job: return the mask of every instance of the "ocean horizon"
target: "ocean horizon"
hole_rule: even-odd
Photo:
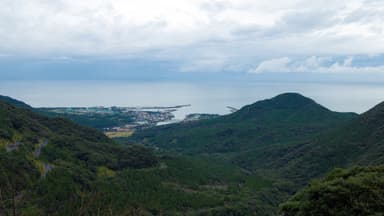
[[[313,99],[322,105],[332,110],[342,112],[352,112],[361,113],[384,100],[384,86],[368,84],[356,84],[297,82],[282,83],[278,82],[249,82],[245,83],[215,82],[142,82],[120,81],[0,81],[0,94],[12,97],[24,101],[34,107],[79,107],[102,106],[125,106],[129,107],[146,106],[171,106],[188,104],[192,106],[182,108],[175,112],[175,119],[183,119],[187,114],[196,113],[227,114],[231,112],[226,106],[237,108],[287,92],[296,92]]]

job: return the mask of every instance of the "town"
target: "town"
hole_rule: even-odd
[[[127,136],[131,135],[134,130],[151,127],[155,126],[162,123],[171,121],[175,117],[173,113],[182,108],[192,106],[188,104],[189,105],[182,105],[162,107],[158,106],[150,107],[120,107],[116,106],[108,107],[101,106],[87,107],[65,107],[43,108],[39,108],[39,111],[48,115],[59,117],[63,117],[71,119],[73,121],[86,126],[90,126],[99,129],[109,136],[114,137]]]

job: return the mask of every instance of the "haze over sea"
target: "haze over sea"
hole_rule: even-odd
[[[330,109],[337,111],[362,113],[383,100],[384,86],[378,84],[350,83],[292,82],[280,82],[252,81],[239,83],[226,81],[218,82],[164,82],[158,81],[154,82],[106,81],[0,81],[0,94],[10,96],[26,102],[35,107],[107,106],[167,106],[191,104],[191,107],[184,107],[175,113],[177,119],[182,119],[188,113],[209,113],[226,114],[230,112],[227,106],[238,108],[256,101],[272,97],[283,92],[298,92],[315,100]]]

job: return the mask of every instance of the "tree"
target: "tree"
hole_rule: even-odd
[[[384,212],[384,166],[378,166],[376,167],[357,167],[349,169],[336,169],[331,172],[321,181],[315,181],[305,188],[296,194],[286,202],[279,207],[282,215],[287,216],[296,215],[294,216],[307,215],[343,215],[347,216],[354,215],[375,215]]]

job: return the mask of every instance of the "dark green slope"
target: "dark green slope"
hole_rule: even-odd
[[[314,181],[308,186],[296,194],[281,206],[281,215],[288,216],[321,215],[341,215],[345,216],[362,215],[382,215],[384,211],[384,166],[378,166],[376,167],[357,167],[345,170],[343,169],[336,169],[329,173],[325,178],[320,181]]]
[[[260,101],[244,107],[238,111],[232,114],[209,120],[168,125],[137,132],[131,139],[135,141],[145,142],[165,149],[191,153],[222,153],[245,152],[278,144],[283,145],[305,140],[324,131],[337,126],[355,117],[357,114],[332,112],[310,99],[295,93],[286,93],[267,100]]]
[[[120,114],[116,113],[112,114],[93,114],[95,113],[85,115],[81,115],[66,113],[58,113],[50,111],[52,108],[35,108],[23,102],[13,98],[6,96],[0,95],[0,101],[7,103],[16,107],[21,108],[28,109],[34,111],[34,112],[48,117],[57,118],[69,119],[77,124],[87,127],[95,128],[101,130],[104,128],[112,127],[120,125],[124,125],[133,121],[131,116],[127,116],[126,114]]]
[[[303,180],[305,181],[310,178],[316,177],[335,167],[346,167],[354,165],[375,165],[384,164],[384,103],[381,103],[352,121],[343,127],[338,128],[329,133],[316,138],[309,142],[290,150],[281,157],[288,162],[284,166],[284,172],[288,177]]]
[[[26,109],[19,108],[0,101],[0,187],[2,194],[0,198],[0,214],[11,214],[14,197],[18,212],[27,215],[160,215],[275,215],[279,203],[314,178],[321,177],[328,171],[336,167],[347,167],[355,165],[376,165],[384,163],[384,103],[361,115],[332,112],[310,99],[294,93],[288,93],[249,105],[230,115],[208,120],[163,126],[138,132],[129,142],[142,142],[160,147],[156,157],[150,150],[139,146],[124,147],[117,144],[96,130],[82,127],[63,119],[45,117]],[[175,150],[183,154],[174,154]]]
[[[365,113],[336,127],[324,131],[308,140],[304,140],[288,145],[272,145],[235,156],[235,161],[239,164],[260,173],[267,174],[283,181],[276,186],[279,192],[284,191],[288,193],[299,189],[313,179],[321,177],[329,171],[337,167],[368,166],[384,164],[384,103],[381,103]],[[384,212],[381,199],[381,194],[384,187],[382,179],[383,173],[383,167],[363,167],[344,171],[336,171],[328,175],[323,182],[316,182],[297,194],[289,201],[283,205],[282,210],[283,215],[367,215]],[[275,193],[271,190],[269,194],[273,197]],[[281,193],[279,197],[283,199],[285,193]]]
[[[252,121],[257,124],[279,125],[290,124],[309,124],[307,123],[322,125],[327,122],[332,123],[355,115],[351,113],[343,113],[333,112],[322,106],[311,99],[296,93],[284,93],[273,98],[257,102],[253,104],[245,106],[237,112],[227,117],[228,120],[237,121]]]
[[[152,154],[146,150],[132,147],[128,148],[122,147],[96,130],[83,127],[63,119],[57,119],[41,116],[28,109],[19,108],[4,102],[0,102],[0,188],[1,192],[0,201],[0,213],[6,215],[11,214],[14,208],[20,214],[29,214],[40,215],[53,214],[66,215],[77,214],[81,200],[89,199],[91,190],[98,176],[108,173],[115,173],[130,167],[137,168],[146,167],[155,165],[156,160]]]
[[[159,147],[164,150],[168,150],[195,155],[208,155],[230,161],[240,167],[245,168],[248,172],[258,176],[263,176],[274,181],[273,185],[254,197],[264,209],[257,213],[261,215],[274,215],[278,205],[281,202],[307,182],[306,174],[302,172],[297,164],[291,166],[295,161],[307,155],[298,152],[315,138],[327,133],[335,129],[345,125],[357,117],[357,114],[333,112],[318,104],[312,100],[296,93],[286,93],[267,100],[260,101],[244,107],[233,114],[209,120],[204,120],[196,122],[168,125],[137,132],[129,141],[134,142],[142,142]]]
[[[0,95],[0,101],[10,104],[16,107],[30,109],[31,109],[33,108],[29,105],[23,102],[7,96],[4,96]]]
[[[18,108],[4,102],[0,102],[0,139],[3,147],[14,148],[16,153],[18,150],[35,151],[39,143],[44,143],[44,147],[41,152],[41,156],[52,162],[56,160],[73,159],[77,158],[81,154],[88,154],[88,161],[92,161],[96,163],[108,161],[115,152],[121,149],[120,147],[101,133],[93,129],[79,126],[65,119],[58,119],[45,117],[37,114],[27,109]],[[46,154],[45,149],[55,148],[59,148],[66,153],[61,153],[55,158],[54,152],[48,152],[51,154]],[[88,153],[91,148],[93,153]]]
[[[96,130],[80,126],[64,119],[50,118],[35,113],[28,109],[19,108],[4,102],[0,102],[0,215],[13,215],[13,209],[20,215],[181,215],[250,215],[256,212],[265,213],[263,203],[257,198],[262,189],[272,187],[273,181],[247,174],[237,167],[225,161],[213,158],[200,156],[189,157],[164,154],[156,155],[146,148],[138,146],[122,147]]]

